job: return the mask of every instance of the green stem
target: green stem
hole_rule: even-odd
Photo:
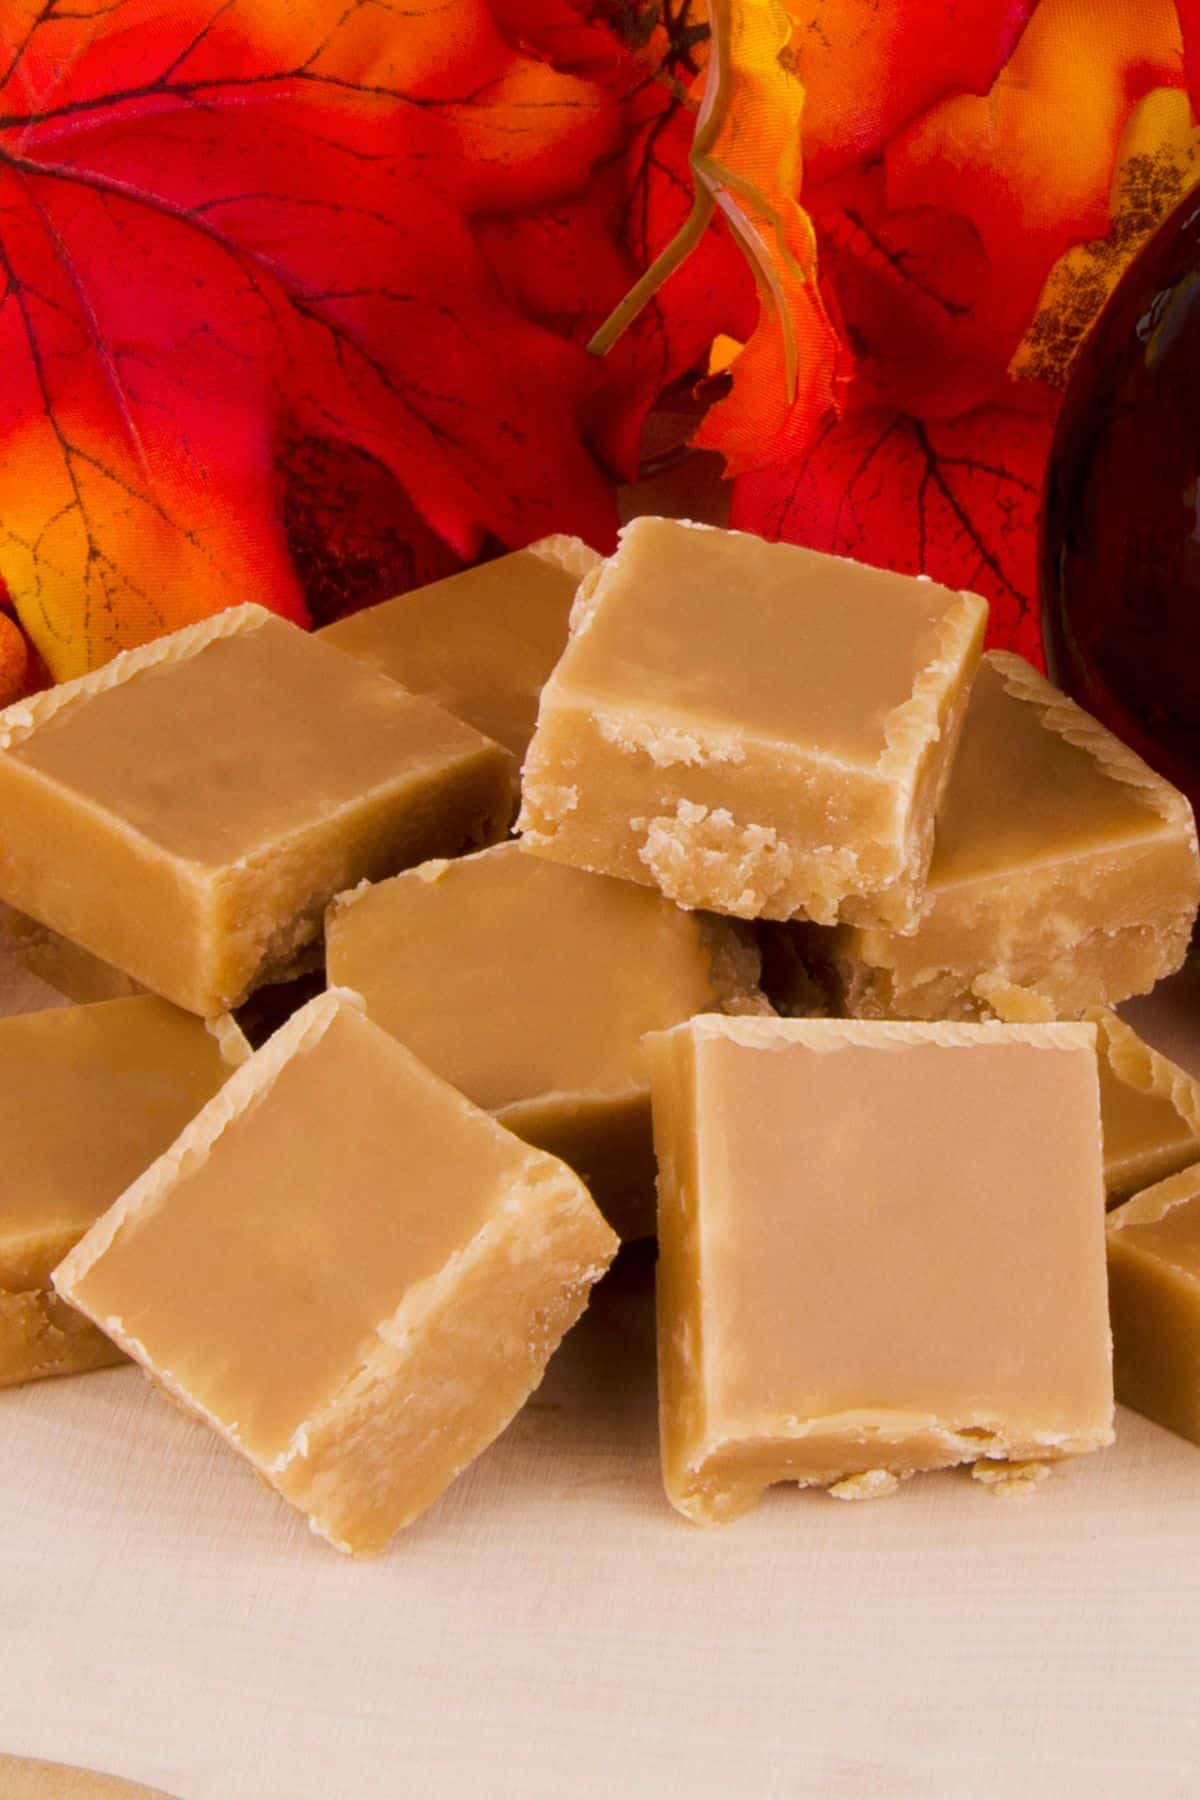
[[[708,151],[719,135],[729,95],[729,11],[731,0],[709,0],[710,50],[700,117],[689,158],[695,187],[692,209],[682,227],[592,337],[586,348],[598,357],[607,353],[666,281],[696,248],[715,211],[716,201],[701,173]]]
[[[715,211],[715,201],[706,187],[697,187],[688,219],[643,275],[598,329],[586,347],[590,353],[601,356],[609,351],[663,284],[687,258],[699,242]]]

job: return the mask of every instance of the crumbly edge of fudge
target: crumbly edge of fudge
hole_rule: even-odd
[[[1085,1021],[1059,1021],[1008,1023],[995,1020],[971,1021],[864,1021],[848,1019],[752,1017],[703,1013],[658,1035],[688,1032],[697,1040],[720,1038],[730,1040],[744,1047],[771,1050],[797,1045],[813,1050],[834,1053],[844,1045],[877,1049],[906,1047],[916,1044],[933,1044],[950,1048],[965,1048],[994,1043],[1020,1043],[1043,1049],[1095,1049],[1097,1027]]]
[[[1119,1236],[1125,1227],[1158,1223],[1177,1206],[1200,1199],[1200,1159],[1181,1171],[1139,1192],[1109,1214],[1105,1224],[1109,1237]]]
[[[604,559],[580,538],[564,534],[552,534],[524,546],[528,553],[535,555],[581,581],[600,567]]]
[[[1177,929],[1167,934],[1151,924],[1128,924],[1111,930],[1099,925],[1084,932],[1052,959],[1035,959],[1038,966],[1001,969],[934,961],[918,980],[883,963],[868,960],[866,947],[849,948],[837,928],[829,945],[814,952],[819,969],[831,983],[838,1002],[850,1015],[865,1018],[975,1018],[984,1015],[984,988],[993,981],[1041,993],[1054,1015],[1074,1016],[1094,1004],[1112,1004],[1150,990],[1157,981],[1183,966],[1190,936],[1190,920],[1180,917]],[[1135,966],[1137,973],[1114,982],[1110,975],[1114,963]],[[1102,980],[1096,966],[1110,970]]]
[[[834,1498],[869,1499],[884,1497],[912,1475],[959,1467],[986,1468],[986,1479],[1003,1479],[1003,1472],[1060,1461],[1107,1447],[1116,1437],[1111,1423],[1071,1432],[1016,1427],[1002,1419],[973,1415],[946,1419],[932,1413],[898,1411],[821,1415],[802,1421],[787,1421],[787,1428],[769,1437],[711,1441],[693,1445],[674,1471],[669,1493],[673,1506],[696,1524],[713,1525],[731,1522],[755,1506],[771,1486],[786,1483],[831,1493]],[[810,1460],[805,1446],[820,1445],[819,1454]]]

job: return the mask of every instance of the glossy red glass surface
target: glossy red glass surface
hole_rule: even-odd
[[[1042,630],[1053,678],[1200,804],[1200,195],[1193,192],[1177,209],[1126,272],[1076,360],[1052,447],[1043,502],[1041,557]]]

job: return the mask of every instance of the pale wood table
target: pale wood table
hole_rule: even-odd
[[[543,1387],[498,1445],[382,1560],[356,1565],[332,1554],[226,1449],[125,1369],[0,1394],[0,1749],[108,1770],[190,1800],[418,1800],[425,1796],[766,1800],[770,1797],[1197,1796],[1200,1783],[1200,1451],[1125,1412],[1116,1447],[1058,1473],[1027,1499],[1000,1501],[960,1474],[922,1478],[885,1502],[853,1507],[780,1489],[739,1525],[706,1534],[677,1519],[662,1498],[656,1462],[651,1264],[628,1254],[553,1364]],[[1138,1013],[1200,1068],[1200,987],[1186,979]],[[12,1011],[50,997],[8,974],[3,992]]]

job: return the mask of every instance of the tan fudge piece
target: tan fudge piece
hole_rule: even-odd
[[[914,935],[840,927],[824,950],[838,971],[847,1012],[860,1017],[968,1018],[981,1013],[976,981],[989,975],[1040,991],[1061,1016],[1143,992],[1183,962],[1200,894],[1195,822],[1187,799],[1019,657],[995,651],[985,656],[973,687],[958,753],[938,816],[937,835],[920,924]]]
[[[93,1368],[121,1360],[121,1354],[101,1333],[50,1291],[51,1271],[94,1221],[173,1140],[250,1051],[232,1020],[206,1024],[154,997],[141,997],[0,1019],[0,1133],[6,1173],[0,1212],[0,1385]]]
[[[557,535],[367,609],[325,627],[316,635],[436,703],[507,748],[521,762],[534,729],[541,690],[567,642],[570,609],[580,580],[598,564],[601,558],[579,539]]]
[[[1111,1007],[1089,1008],[1082,1017],[1096,1026],[1106,1193],[1110,1207],[1200,1159],[1200,1081],[1143,1040]],[[1014,1024],[1052,1020],[1054,1011],[1043,995],[988,976],[976,984],[977,991],[995,1017]]]
[[[504,1427],[540,1379],[547,1362],[617,1245],[577,1177],[558,1161],[523,1144],[437,1077],[361,1013],[358,997],[333,990],[303,1007],[239,1072],[170,1149],[95,1226],[55,1273],[56,1288],[134,1356],[169,1394],[206,1420],[337,1548],[372,1552],[423,1511]]]
[[[961,1462],[1042,1460],[1093,1449],[1112,1440],[1112,1396],[1104,1264],[1104,1212],[1093,1026],[920,1025],[706,1017],[648,1039],[659,1167],[659,1368],[664,1480],[674,1506],[700,1523],[737,1517],[774,1481],[822,1485],[856,1498],[894,1486],[888,1478]]]
[[[502,836],[510,810],[510,760],[505,752],[449,715],[258,607],[241,607],[125,654],[94,673],[13,705],[0,715],[0,897],[154,991],[200,1014],[217,1014],[290,965],[319,934],[324,907],[333,894],[360,878],[383,875],[432,853],[453,853]]]
[[[326,925],[329,981],[362,993],[369,1016],[409,1046],[426,1064],[527,1141],[563,1157],[581,1175],[614,1228],[626,1239],[654,1231],[654,1167],[648,1080],[641,1044],[643,1035],[703,1011],[766,1009],[757,987],[758,955],[744,925],[681,910],[652,890],[530,858],[511,842],[461,860],[429,863],[385,882],[354,890],[332,903]]]
[[[908,927],[915,919],[931,851],[934,811],[949,766],[983,633],[987,607],[979,598],[808,550],[685,522],[643,517],[624,529],[617,554],[583,583],[573,612],[571,642],[546,686],[524,773],[520,828],[526,848],[551,859],[657,886],[678,903],[746,917],[843,919]]]
[[[1116,1390],[1118,1399],[1174,1431],[1200,1444],[1200,1167],[1200,1162],[1132,1197],[1108,1218],[1108,1260]]]

